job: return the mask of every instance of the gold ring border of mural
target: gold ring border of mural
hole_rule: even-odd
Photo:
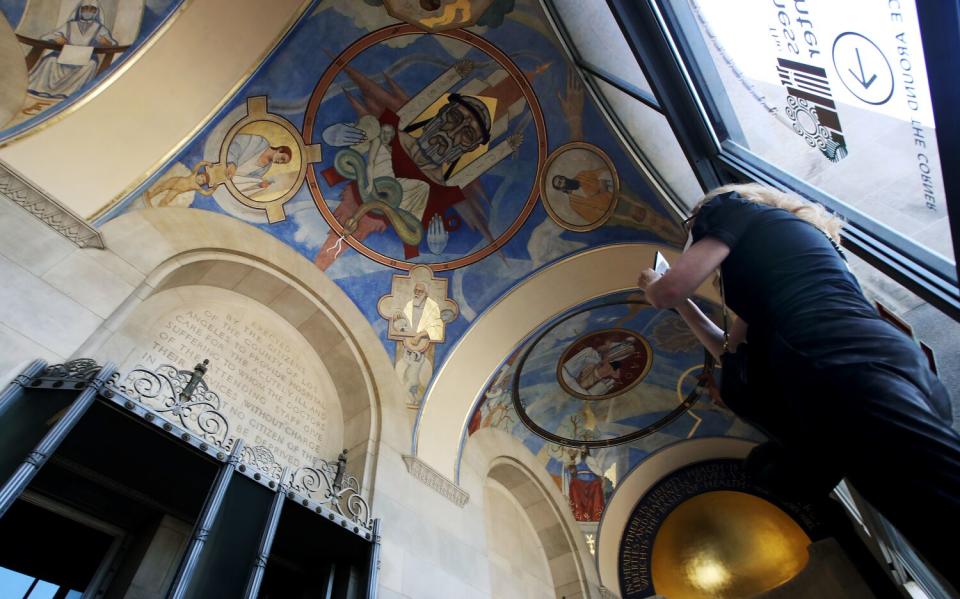
[[[567,345],[557,362],[556,375],[557,381],[564,390],[572,396],[585,401],[600,401],[623,395],[640,383],[648,374],[652,368],[654,357],[652,348],[648,341],[638,332],[618,327],[601,329],[583,334]],[[597,396],[589,396],[573,391],[563,380],[561,369],[570,348],[574,346],[582,340],[588,337],[607,332],[625,333],[639,340],[645,349],[647,359],[643,369],[636,379],[626,387],[613,393]]]
[[[164,166],[199,134],[223,108],[228,103],[234,99],[237,94],[246,84],[254,73],[262,66],[265,59],[273,52],[280,40],[284,39],[303,16],[308,8],[313,4],[314,0],[303,0],[299,10],[293,14],[282,31],[256,60],[253,64],[223,96],[221,100],[175,145],[143,173],[135,178],[133,182],[116,195],[107,203],[92,214],[84,218],[89,222],[97,220],[126,198]],[[184,0],[184,4],[193,2],[193,0]]]
[[[236,122],[228,131],[223,140],[219,155],[219,161],[225,164],[228,160],[229,147],[234,138],[246,125],[257,122],[269,122],[279,126],[289,133],[299,147],[300,162],[297,178],[286,193],[280,197],[269,201],[259,201],[249,197],[237,188],[232,178],[227,178],[224,183],[229,192],[235,199],[248,207],[265,211],[269,223],[276,223],[287,218],[282,206],[294,197],[301,187],[305,179],[308,165],[320,159],[320,145],[306,145],[298,129],[288,120],[268,111],[268,96],[253,96],[246,99],[246,115]]]
[[[326,69],[313,90],[304,115],[303,138],[305,143],[312,139],[319,106],[330,84],[348,63],[365,50],[385,40],[406,35],[432,35],[449,37],[476,47],[496,60],[514,80],[522,91],[535,123],[538,148],[537,168],[527,200],[514,222],[490,244],[477,251],[452,261],[433,263],[418,263],[391,258],[373,250],[349,235],[344,235],[344,228],[334,216],[320,190],[315,169],[307,169],[308,190],[320,212],[334,233],[341,236],[347,244],[366,257],[379,263],[394,268],[408,270],[418,265],[429,266],[434,273],[459,268],[477,262],[503,247],[519,230],[532,212],[540,193],[540,179],[546,163],[547,133],[542,111],[537,97],[530,83],[508,55],[491,43],[476,34],[460,29],[429,33],[413,25],[403,24],[387,26],[363,36],[351,44],[336,57]]]
[[[36,124],[0,141],[0,149],[7,147],[13,143],[29,137],[59,122],[81,108],[96,97],[137,62],[145,52],[149,50],[172,25],[194,0],[182,0],[181,4],[162,23],[137,49],[126,58],[105,78],[77,98],[62,110]]]
[[[562,228],[576,232],[587,232],[598,228],[607,222],[614,212],[619,200],[620,182],[616,166],[607,154],[599,147],[589,143],[580,141],[574,141],[562,145],[551,152],[540,174],[539,184],[541,192],[541,202],[551,219]],[[563,220],[554,210],[549,201],[545,196],[549,187],[546,181],[547,174],[554,161],[564,153],[573,149],[581,149],[596,154],[604,163],[610,171],[613,181],[613,191],[612,200],[605,213],[595,222],[584,225],[576,225]]]

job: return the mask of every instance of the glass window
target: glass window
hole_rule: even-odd
[[[598,0],[555,0],[552,4],[558,13],[569,36],[575,51],[583,61],[638,88],[652,97],[652,91],[643,74],[614,17],[606,3]]]
[[[733,10],[727,0],[688,0],[692,15],[685,34],[702,36],[709,58],[697,56],[697,63],[711,62],[723,84],[730,110],[717,116],[730,124],[730,141],[943,257],[951,265],[955,260],[950,233],[931,102],[915,4],[912,0],[893,0],[879,3],[866,0],[746,0]]]
[[[0,597],[31,599],[54,599],[59,592],[67,599],[77,599],[81,597],[82,593],[54,583],[36,578],[4,567],[0,567]]]
[[[868,299],[881,305],[910,328],[914,337],[932,352],[938,375],[950,394],[953,407],[954,427],[960,431],[960,324],[848,251],[849,264]]]
[[[36,578],[6,568],[0,567],[0,597],[23,597],[25,593],[29,590]]]
[[[631,138],[639,152],[646,158],[650,166],[681,203],[690,208],[699,200],[703,192],[665,116],[618,89],[594,77],[592,80],[608,103],[614,119],[619,121],[618,126]]]

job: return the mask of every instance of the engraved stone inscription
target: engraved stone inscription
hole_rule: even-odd
[[[191,301],[163,312],[146,329],[138,346],[127,361],[128,368],[154,369],[165,363],[187,371],[204,358],[212,363],[204,381],[221,397],[223,412],[230,424],[230,435],[245,439],[246,444],[267,446],[281,465],[295,467],[314,464],[316,458],[333,459],[340,450],[342,420],[332,381],[319,363],[316,352],[292,326],[261,305],[241,296],[220,290],[211,290],[216,295],[232,295],[227,301]]]

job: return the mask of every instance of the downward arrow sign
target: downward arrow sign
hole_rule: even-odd
[[[866,76],[858,48],[855,48],[856,57],[859,69],[859,75],[851,69],[847,69],[859,83],[867,90],[877,78],[876,74],[872,74],[868,80]]]

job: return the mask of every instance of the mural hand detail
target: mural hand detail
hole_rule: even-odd
[[[463,78],[473,71],[476,65],[472,60],[464,59],[457,62],[454,66],[459,76]]]
[[[440,255],[445,251],[449,238],[449,234],[444,225],[440,214],[435,214],[430,221],[427,236],[427,244],[430,252],[435,255]]]
[[[366,135],[364,131],[349,123],[337,123],[327,127],[322,134],[322,138],[324,142],[331,146],[338,147],[349,146],[362,143],[366,140]]]

